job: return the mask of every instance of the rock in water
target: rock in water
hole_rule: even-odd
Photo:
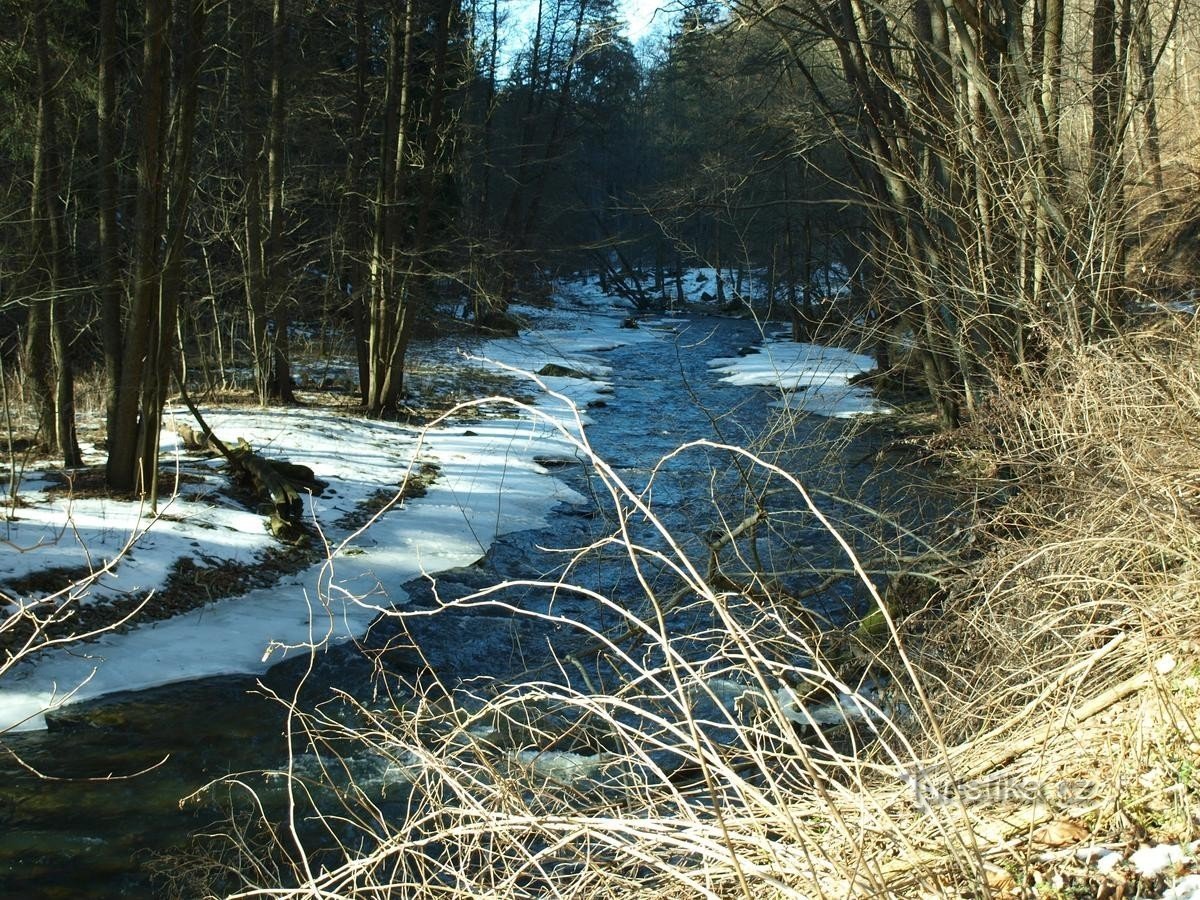
[[[583,372],[561,365],[549,363],[536,373],[540,376],[577,378],[582,379],[590,379],[590,376]]]

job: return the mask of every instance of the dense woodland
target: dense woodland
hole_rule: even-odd
[[[486,329],[507,328],[506,304],[537,295],[556,272],[588,269],[644,307],[663,300],[681,266],[702,263],[740,275],[757,271],[767,305],[813,319],[823,265],[846,264],[887,357],[904,348],[947,427],[959,423],[1003,383],[1036,381],[1045,355],[1112,333],[1147,292],[1179,287],[1180,256],[1156,252],[1194,211],[1199,21],[1180,0],[910,0],[738,0],[722,6],[698,0],[659,14],[665,28],[634,50],[612,0],[142,0],[6,0],[0,34],[3,88],[0,307],[4,376],[19,372],[41,447],[78,464],[75,399],[79,379],[104,384],[109,488],[119,492],[151,491],[162,407],[180,382],[211,389],[242,371],[261,403],[292,401],[289,337],[296,323],[333,322],[354,335],[362,406],[372,416],[393,416],[404,395],[406,349],[437,315],[459,315]]]

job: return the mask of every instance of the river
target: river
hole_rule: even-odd
[[[220,816],[208,801],[181,805],[180,800],[225,773],[258,771],[284,765],[285,711],[249,677],[225,677],[169,686],[66,708],[45,732],[10,735],[3,744],[12,753],[0,763],[0,895],[16,897],[147,897],[163,890],[147,873],[147,865]],[[629,345],[604,354],[613,368],[611,396],[590,410],[589,440],[620,477],[640,490],[661,457],[686,441],[744,442],[761,436],[772,422],[778,391],[727,385],[708,369],[708,360],[735,355],[762,338],[755,323],[729,319],[679,319],[662,341]],[[493,606],[471,606],[411,620],[404,625],[421,651],[392,652],[386,665],[398,683],[433,669],[445,683],[483,675],[505,679],[546,662],[537,656],[550,626],[531,626]],[[598,508],[562,508],[548,528],[505,536],[476,565],[441,575],[436,600],[430,585],[419,581],[409,586],[413,610],[429,610],[503,579],[540,577],[561,569],[563,557],[547,549],[586,546],[615,527],[609,503]],[[849,432],[846,423],[810,417],[776,432],[774,446],[786,449],[776,460],[810,487],[852,493],[869,503],[880,502],[879,492],[896,488],[894,479],[873,479],[870,457],[882,438],[880,425]],[[725,453],[694,449],[655,475],[652,507],[683,540],[699,547],[719,511],[736,524],[745,514],[738,472]],[[325,655],[305,685],[305,697],[316,702],[335,687],[368,699],[380,686],[373,667],[358,648],[342,646]],[[641,588],[621,553],[595,554],[571,572],[572,580],[612,597],[636,596]],[[786,537],[791,548],[802,547],[810,570],[791,575],[799,587],[816,582],[815,570],[846,563],[821,525],[797,515]],[[595,628],[613,624],[595,604],[529,588],[505,601],[582,618]],[[865,601],[850,581],[808,600],[834,619]],[[554,473],[587,496],[603,487],[585,465],[566,465]],[[286,694],[299,677],[296,665],[273,669],[261,682]],[[401,626],[385,621],[367,639],[367,650],[386,647]],[[779,552],[769,539],[763,552]]]

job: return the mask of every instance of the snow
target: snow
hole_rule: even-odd
[[[272,542],[263,528],[262,517],[249,512],[216,508],[176,499],[165,504],[156,520],[137,505],[102,499],[56,498],[16,510],[16,517],[6,524],[5,553],[0,554],[0,580],[9,581],[54,569],[99,570],[135,541],[137,552],[128,552],[118,572],[102,575],[83,600],[90,602],[159,588],[165,583],[171,561],[195,551],[198,545],[224,550],[224,559],[247,560]]]
[[[272,585],[159,622],[150,623],[67,650],[53,650],[7,674],[0,688],[0,728],[42,726],[44,710],[113,692],[220,674],[258,672],[296,652],[361,635],[380,612],[407,599],[400,586],[415,577],[475,562],[499,534],[545,525],[547,513],[557,504],[582,502],[583,498],[550,476],[532,457],[569,452],[570,444],[547,423],[529,418],[494,420],[465,429],[461,423],[429,431],[422,443],[399,426],[303,410],[276,410],[265,413],[212,414],[211,425],[217,431],[246,437],[256,448],[286,448],[289,460],[304,463],[333,488],[333,497],[312,497],[310,512],[331,545],[330,558]],[[240,559],[269,542],[260,516],[247,515],[258,532],[227,530],[215,541],[203,536],[200,547],[188,546],[214,511],[197,502],[175,501],[169,508],[184,520],[136,519],[136,511],[109,500],[105,528],[114,535],[132,526],[133,552],[117,566],[114,584],[147,589],[161,584],[176,558],[201,551],[210,561]],[[441,474],[425,495],[382,517],[360,536],[334,523],[382,487],[394,492],[419,449],[420,458],[438,464]],[[170,527],[181,531],[185,540],[164,540]],[[126,570],[149,575],[131,580]]]
[[[0,680],[0,732],[45,727],[46,711],[113,693],[216,675],[259,673],[283,659],[361,636],[378,616],[408,600],[401,586],[415,578],[474,563],[501,534],[544,526],[555,506],[585,501],[538,461],[577,458],[588,404],[618,402],[604,353],[626,344],[663,342],[683,321],[667,315],[624,328],[627,309],[590,281],[560,284],[558,308],[512,308],[533,323],[519,337],[492,340],[467,352],[443,345],[422,352],[435,361],[505,372],[520,380],[509,393],[537,396],[532,405],[493,402],[485,412],[475,407],[425,430],[352,416],[327,406],[295,409],[213,408],[201,410],[209,425],[228,444],[244,437],[259,453],[309,466],[328,489],[309,499],[308,513],[325,546],[324,559],[262,587],[158,621],[143,621],[84,643],[49,648],[11,667]],[[58,568],[91,571],[94,577],[72,588],[72,603],[93,604],[148,596],[166,586],[180,559],[192,558],[198,581],[232,564],[254,568],[277,543],[266,531],[263,516],[238,507],[223,495],[222,461],[187,454],[170,428],[162,432],[164,499],[156,515],[139,503],[55,493],[46,473],[32,468],[20,478],[20,501],[0,528],[0,584]],[[808,411],[831,416],[883,411],[865,392],[846,385],[850,375],[873,367],[871,359],[834,348],[770,342],[756,355],[711,363],[727,382],[742,385],[772,384],[792,390]],[[436,465],[438,475],[422,497],[396,500],[399,486],[423,464]],[[712,287],[715,272],[688,272],[688,298]],[[391,497],[394,503],[363,528],[364,504]],[[579,374],[533,376],[550,363]],[[191,419],[185,410],[168,410],[167,425]],[[13,604],[53,602],[32,591]]]
[[[632,341],[662,340],[657,330],[620,328],[623,313],[597,315],[594,297],[588,311],[546,312],[546,325],[516,338],[489,342],[459,364],[536,371],[551,361],[589,377],[544,376],[539,380],[549,392],[527,383],[517,389],[539,394],[533,407],[500,406],[504,416],[451,420],[425,430],[353,417],[327,408],[201,410],[213,430],[229,444],[242,436],[259,452],[307,465],[329,488],[310,500],[310,514],[327,546],[327,558],[273,584],[160,621],[148,622],[81,644],[47,649],[11,668],[0,682],[0,732],[45,727],[45,711],[112,693],[221,674],[257,673],[290,656],[362,635],[378,615],[405,602],[404,582],[477,561],[499,535],[543,526],[555,506],[585,502],[583,497],[549,474],[537,459],[575,457],[581,415],[574,409],[613,390],[604,377],[611,371],[597,354]],[[113,570],[82,590],[82,603],[161,589],[177,561],[187,556],[214,570],[229,562],[253,563],[272,543],[260,515],[218,505],[219,462],[185,456],[173,431],[162,432],[166,469],[189,475],[155,517],[139,504],[106,499],[46,500],[47,481],[31,472],[0,552],[0,581],[63,565],[97,568],[114,559]],[[407,474],[423,461],[438,466],[439,474],[424,496],[403,501],[364,528],[341,523],[367,499],[394,495]]]
[[[1166,890],[1162,895],[1162,900],[1200,900],[1200,875],[1187,875],[1174,885]]]
[[[841,348],[805,343],[771,340],[754,352],[742,357],[713,359],[709,364],[726,382],[741,386],[774,385],[786,393],[776,405],[789,410],[836,418],[848,418],[861,415],[890,413],[891,409],[877,400],[869,390],[850,385],[850,377],[875,369],[875,359]]]
[[[1183,848],[1174,844],[1163,844],[1155,846],[1145,846],[1134,852],[1129,859],[1135,870],[1141,877],[1152,878],[1168,870],[1172,869],[1187,860],[1187,855]]]
[[[507,753],[508,758],[520,766],[531,770],[535,774],[545,779],[568,787],[578,787],[587,780],[599,780],[605,773],[606,768],[614,767],[614,755],[604,753],[585,755],[567,751],[539,750],[520,750]]]

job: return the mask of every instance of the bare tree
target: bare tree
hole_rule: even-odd
[[[1087,72],[1071,73],[1089,87],[1090,126],[1087,147],[1071,147],[1072,157],[1086,160],[1083,173],[1070,172],[1061,145],[1064,9],[1059,0],[919,2],[908,6],[841,0],[834,4],[746,4],[739,9],[771,27],[813,96],[823,97],[815,66],[832,51],[853,98],[849,105],[823,101],[828,121],[837,131],[860,171],[862,191],[880,237],[873,262],[881,274],[880,299],[889,319],[897,321],[911,334],[927,385],[946,425],[953,425],[1004,377],[1034,378],[1046,346],[1081,343],[1107,331],[1119,315],[1128,235],[1125,158],[1131,107],[1126,88],[1135,72],[1143,84],[1153,82],[1153,57],[1131,61],[1130,37],[1136,19],[1130,3],[1096,0],[1090,22],[1093,48]]]
[[[170,10],[168,0],[147,0],[144,18],[142,76],[144,98],[139,151],[132,295],[123,337],[121,377],[116,387],[114,426],[109,435],[109,453],[106,473],[109,486],[118,491],[144,493],[155,499],[159,437],[163,404],[174,364],[174,347],[181,259],[191,193],[191,147],[194,137],[198,82],[203,50],[201,42],[208,6],[205,0],[187,0],[180,37],[182,49],[173,105],[168,90]]]
[[[245,183],[243,263],[243,283],[246,296],[256,391],[261,404],[275,398],[289,404],[296,401],[291,384],[289,341],[291,311],[287,294],[283,239],[284,232],[283,183],[285,172],[285,141],[287,125],[287,80],[288,26],[286,0],[272,0],[269,34],[266,123],[259,114],[257,17],[252,3],[244,8],[240,26],[241,78],[242,158]]]
[[[34,282],[27,320],[26,343],[26,367],[38,422],[38,435],[44,449],[61,452],[67,466],[79,466],[81,458],[75,431],[73,368],[67,350],[66,307],[60,296],[64,248],[60,154],[58,150],[57,95],[61,73],[51,57],[48,34],[49,3],[42,0],[32,10],[32,29],[37,78],[37,103],[30,210],[32,271]]]
[[[459,0],[439,0],[422,14],[432,18],[432,42],[425,57],[420,89],[425,101],[423,110],[416,110],[416,101],[420,27],[417,4],[410,2],[392,12],[389,41],[380,166],[376,189],[368,309],[366,409],[374,416],[394,415],[402,398],[406,355],[415,321],[425,307],[426,284],[435,270],[429,258],[440,161],[449,146],[444,134],[450,62],[449,44],[451,28],[459,13]],[[409,205],[409,196],[415,197],[415,206]]]
[[[271,354],[268,333],[268,295],[266,279],[265,238],[261,201],[262,179],[263,132],[259,126],[256,108],[256,66],[257,50],[254,5],[245,4],[239,25],[241,62],[240,107],[242,122],[242,163],[245,186],[243,257],[243,281],[247,304],[251,351],[256,392],[261,403],[266,403],[270,393]]]
[[[271,374],[268,382],[270,395],[286,403],[295,403],[291,378],[289,337],[291,314],[283,265],[283,219],[284,140],[287,123],[286,62],[288,29],[286,0],[273,0],[271,27],[270,60],[270,107],[267,135],[267,223],[266,243],[263,252],[266,293],[275,310],[275,335]]]

